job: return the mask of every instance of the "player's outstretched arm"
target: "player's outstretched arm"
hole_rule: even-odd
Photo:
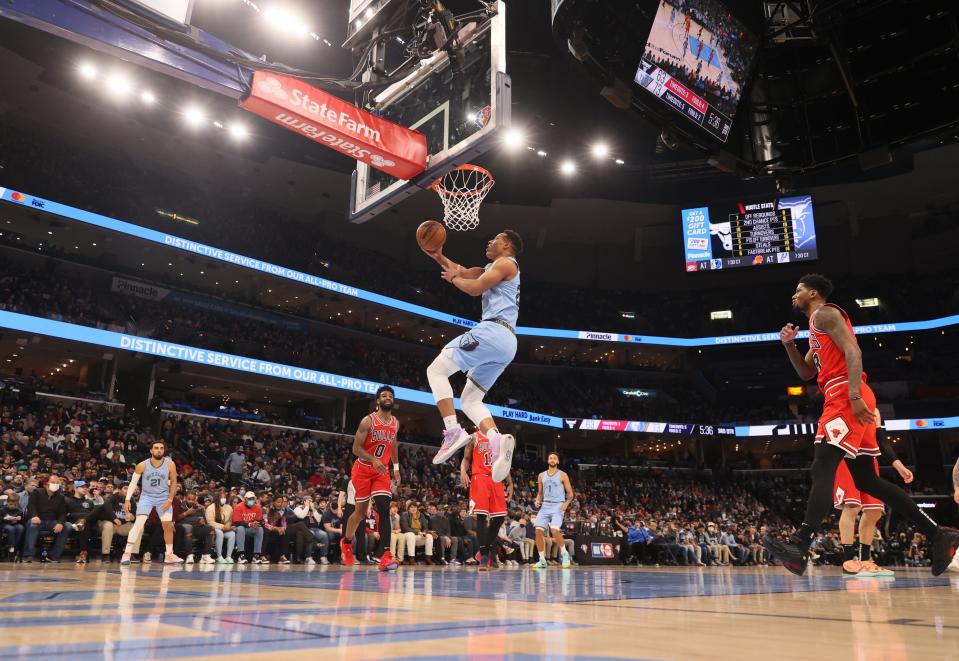
[[[474,279],[467,278],[449,270],[443,272],[442,277],[460,290],[472,296],[478,296],[502,281],[511,279],[518,273],[518,267],[511,259],[499,258],[490,268]]]

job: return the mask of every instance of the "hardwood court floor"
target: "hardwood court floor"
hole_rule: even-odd
[[[642,569],[592,568],[534,570],[522,567],[482,573],[470,568],[402,568],[392,575],[365,568],[278,566],[180,566],[64,565],[0,565],[0,659],[67,656],[71,659],[216,658],[269,659],[574,659],[825,659],[959,659],[959,576],[934,578],[925,570],[900,570],[894,579],[843,579],[836,568],[812,568],[805,578],[793,577],[779,568]]]

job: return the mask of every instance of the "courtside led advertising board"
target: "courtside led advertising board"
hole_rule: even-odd
[[[633,81],[719,140],[726,142],[749,75],[757,44],[756,37],[717,0],[661,0],[645,48],[644,53]]]
[[[692,272],[744,267],[756,267],[817,259],[817,242],[812,199],[810,195],[767,198],[763,200],[719,204],[682,210],[682,233],[686,272]]]

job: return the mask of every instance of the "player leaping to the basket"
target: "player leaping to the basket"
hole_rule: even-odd
[[[465,414],[489,440],[493,451],[492,480],[502,482],[509,473],[516,441],[510,434],[500,434],[489,411],[482,401],[485,395],[515,356],[517,346],[515,327],[518,317],[520,293],[520,272],[516,258],[523,250],[523,240],[514,230],[504,230],[487,243],[486,255],[491,261],[484,267],[465,268],[443,256],[441,250],[425,252],[443,267],[442,277],[461,291],[472,296],[482,296],[482,320],[477,326],[449,342],[427,369],[427,378],[445,426],[442,446],[432,461],[435,465],[445,462],[469,442],[470,436],[457,422],[449,376],[459,371],[467,373],[467,382],[461,395],[461,408]]]

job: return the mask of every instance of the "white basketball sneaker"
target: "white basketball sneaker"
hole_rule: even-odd
[[[445,431],[443,435],[443,441],[440,449],[434,457],[432,461],[433,464],[442,464],[455,455],[455,453],[469,443],[471,435],[467,434],[461,426],[459,425]]]
[[[184,562],[184,559],[179,557],[173,553],[169,553],[164,555],[164,564],[179,564]]]
[[[503,482],[509,474],[516,444],[515,439],[512,435],[508,434],[501,435],[499,454],[494,461],[491,471],[493,482]]]

